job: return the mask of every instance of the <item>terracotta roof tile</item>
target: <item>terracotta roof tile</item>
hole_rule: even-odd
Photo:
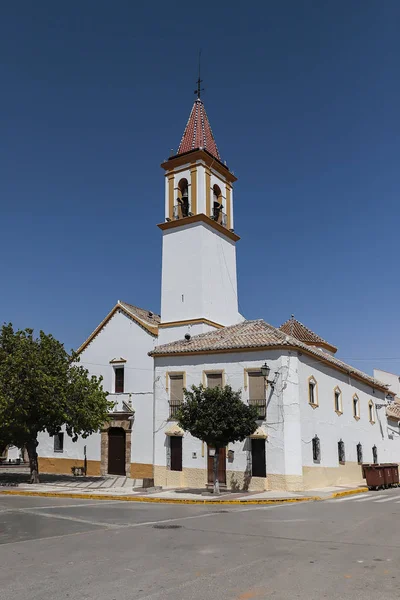
[[[400,401],[396,400],[396,401],[390,404],[386,409],[386,413],[388,418],[391,418],[395,420],[400,420]]]
[[[130,313],[134,315],[142,321],[156,328],[160,322],[160,316],[156,314],[151,311],[144,309],[138,307],[122,301],[119,301],[119,304],[127,309]]]
[[[279,329],[285,333],[288,334],[305,343],[313,344],[320,344],[322,347],[325,346],[335,352],[337,351],[337,348],[325,340],[296,319],[292,315],[292,317],[280,326]]]
[[[163,355],[188,354],[221,352],[225,350],[266,348],[283,347],[294,348],[305,351],[326,363],[330,363],[341,371],[352,374],[373,386],[386,389],[385,384],[362,372],[314,346],[310,346],[294,337],[270,325],[261,319],[253,321],[246,321],[214,331],[194,336],[189,340],[181,340],[158,346],[149,354],[153,356]]]
[[[221,159],[211,128],[203,103],[199,98],[194,103],[182,138],[178,150],[177,155],[179,155],[193,150],[202,148],[206,150],[220,161]]]

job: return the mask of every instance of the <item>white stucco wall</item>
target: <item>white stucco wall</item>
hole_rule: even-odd
[[[186,334],[190,334],[192,336],[204,333],[211,331],[215,331],[217,328],[206,323],[190,323],[182,325],[162,328],[159,329],[158,343],[159,345],[167,343],[181,339],[183,340]]]
[[[169,390],[167,390],[167,373],[175,371],[186,372],[186,388],[203,383],[203,371],[224,371],[224,384],[230,384],[234,390],[242,390],[242,400],[248,403],[248,389],[245,389],[245,369],[259,368],[266,360],[271,369],[270,379],[274,378],[274,372],[278,373],[275,389],[267,388],[267,420],[261,424],[268,435],[266,446],[267,474],[282,473],[301,474],[301,453],[293,454],[292,447],[286,456],[283,435],[294,436],[299,429],[298,411],[294,406],[291,387],[295,378],[295,372],[288,353],[256,351],[252,352],[227,353],[219,355],[155,358],[155,389],[156,397],[155,448],[155,465],[167,467],[167,437],[164,431],[172,424],[169,420]],[[183,468],[207,470],[207,450],[199,440],[186,433],[183,440]],[[229,445],[229,449],[235,450],[233,462],[227,461],[227,472],[232,471],[243,473],[247,470],[250,458],[250,446],[248,440]],[[193,458],[192,452],[196,452],[196,458]],[[296,357],[291,357],[291,361],[296,361]]]
[[[374,372],[374,378],[388,385],[390,389],[389,391],[400,397],[400,375],[392,373],[377,369],[374,369],[373,374]]]
[[[237,291],[236,262],[236,248],[234,242],[204,223],[194,223],[186,225],[183,223],[181,227],[163,231],[161,322],[178,321],[190,319],[205,318],[224,325],[229,325],[239,321]]]
[[[338,455],[338,441],[342,439],[345,445],[346,462],[357,463],[357,456],[356,445],[361,442],[363,449],[363,462],[372,462],[372,446],[377,445],[379,462],[389,462],[391,458],[391,447],[388,443],[386,414],[384,408],[375,408],[375,425],[369,422],[368,404],[371,399],[375,405],[385,403],[385,393],[377,390],[373,391],[372,387],[357,380],[307,356],[303,355],[299,359],[299,386],[301,414],[302,459],[304,466],[312,467],[317,466],[322,467],[335,468],[339,466]],[[308,402],[308,379],[311,375],[317,380],[319,407],[314,409]],[[311,440],[315,435],[319,436],[321,449],[321,460],[318,466],[313,461]],[[335,412],[334,401],[334,389],[337,385],[341,389],[342,395],[343,414],[339,415]],[[356,420],[353,415],[353,394],[358,394],[360,409],[360,419]]]
[[[103,377],[103,388],[110,393],[109,398],[116,402],[116,410],[122,410],[122,400],[130,404],[135,412],[135,416],[132,431],[131,462],[152,464],[153,452],[152,439],[153,399],[153,360],[148,355],[155,345],[155,338],[146,331],[122,311],[117,311],[94,339],[83,351],[80,356],[80,364],[88,370],[90,374]],[[87,460],[100,460],[100,434],[96,433],[86,439],[80,438],[75,443],[65,434],[64,439],[64,451],[55,453],[53,447],[53,439],[46,432],[39,436],[39,445],[38,450],[39,456],[46,457],[83,459],[83,447],[87,446]],[[109,360],[125,358],[124,369],[124,386],[125,392],[121,394],[114,394],[114,367]]]

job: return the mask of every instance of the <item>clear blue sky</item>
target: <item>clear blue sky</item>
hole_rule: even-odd
[[[198,48],[202,48],[205,105],[222,157],[239,178],[235,191],[235,229],[242,238],[238,245],[238,272],[241,310],[247,318],[262,318],[278,326],[292,314],[339,348],[339,354],[370,373],[374,365],[400,373],[399,267],[400,35],[400,3],[396,0],[325,0],[177,3],[91,0],[68,2],[18,0],[0,5],[0,182],[1,320],[53,333],[69,348],[78,347],[119,299],[158,311],[160,303],[161,234],[155,224],[163,220],[164,182],[160,164],[178,145],[194,99]]]

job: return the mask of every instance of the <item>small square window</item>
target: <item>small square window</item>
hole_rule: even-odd
[[[54,452],[63,452],[64,440],[64,433],[62,432],[60,432],[54,435]]]

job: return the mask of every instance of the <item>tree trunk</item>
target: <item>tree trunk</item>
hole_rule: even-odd
[[[219,465],[219,447],[215,447],[215,453],[213,461],[213,474],[214,482],[213,491],[214,495],[220,495],[220,490],[218,477]]]
[[[28,453],[30,470],[30,483],[39,483],[39,476],[38,459],[37,448],[38,444],[37,439],[31,439],[26,445],[26,449]]]

